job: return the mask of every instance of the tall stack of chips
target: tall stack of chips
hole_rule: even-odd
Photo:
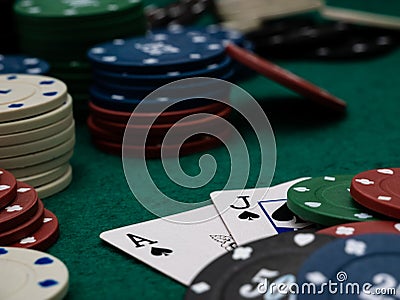
[[[172,101],[162,97],[158,99],[144,99],[147,95],[163,85],[176,80],[194,77],[211,77],[228,80],[232,78],[236,67],[225,53],[224,44],[224,39],[230,39],[238,43],[242,42],[242,36],[230,34],[230,32],[211,27],[207,29],[185,29],[180,26],[171,26],[166,30],[158,31],[141,38],[119,39],[96,46],[89,51],[88,56],[93,65],[94,83],[90,91],[91,100],[90,105],[92,114],[89,119],[88,123],[95,144],[106,151],[121,154],[121,146],[125,128],[131,113],[142,100],[148,105],[147,113],[156,113],[157,103]],[[212,103],[208,100],[202,99],[197,99],[193,101],[187,101],[171,107],[159,117],[150,130],[146,146],[146,154],[150,157],[158,157],[160,153],[160,145],[166,132],[179,119],[194,113],[209,113],[224,117],[229,115],[230,109],[219,103]],[[205,144],[214,145],[210,139],[206,140],[200,136],[201,141],[188,141],[187,148],[194,148],[188,144],[197,142],[196,150],[205,149],[198,144]],[[146,125],[146,117],[134,114],[135,118],[142,118]],[[186,123],[183,127],[194,127],[194,124]],[[131,145],[133,150],[137,149],[138,145]],[[202,120],[206,122],[211,120]]]
[[[38,75],[24,75],[6,74],[0,76],[0,128],[0,166],[9,170],[17,179],[25,182],[35,187],[40,197],[44,198],[52,195],[64,189],[70,184],[72,177],[72,172],[69,161],[72,156],[75,142],[75,130],[72,109],[72,97],[68,94],[66,85],[59,80],[49,77]]]
[[[47,249],[57,241],[59,234],[59,226],[57,218],[52,212],[44,208],[44,204],[39,198],[37,191],[31,186],[26,183],[19,181],[9,172],[0,168],[0,183],[1,187],[0,196],[0,244],[15,247],[43,250]]]
[[[140,0],[127,0],[119,1],[111,0],[73,1],[21,0],[16,2],[14,8],[17,19],[20,42],[22,51],[48,60],[52,67],[52,75],[63,80],[67,83],[74,98],[77,104],[87,99],[87,93],[90,82],[90,68],[86,60],[87,49],[97,43],[116,38],[121,38],[133,35],[143,34],[146,29],[146,21],[143,10],[143,6]],[[85,101],[83,106],[88,105]]]

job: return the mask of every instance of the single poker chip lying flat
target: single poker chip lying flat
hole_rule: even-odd
[[[69,166],[66,172],[60,177],[54,181],[44,185],[37,187],[36,190],[40,198],[46,198],[51,196],[62,191],[63,190],[68,187],[72,180],[72,168],[73,167]]]
[[[49,210],[45,209],[44,214],[43,223],[41,227],[37,231],[26,237],[22,239],[18,242],[14,244],[10,245],[10,247],[15,247],[32,249],[44,251],[53,245],[57,240],[59,236],[59,225],[57,217]]]
[[[356,202],[374,211],[390,217],[400,219],[400,168],[389,168],[387,169],[379,169],[366,171],[358,174],[352,179],[351,184],[350,192]]]
[[[0,159],[0,165],[8,169],[14,169],[23,168],[40,164],[51,160],[59,157],[63,155],[72,150],[75,144],[75,136],[66,142],[55,147],[42,151],[16,157]]]
[[[57,258],[49,254],[33,250],[9,247],[0,247],[0,276],[2,279],[0,282],[0,287],[3,299],[21,300],[30,299],[49,299],[56,300],[64,298],[67,293],[69,284],[69,275],[67,267]]]
[[[226,48],[227,53],[234,59],[257,72],[286,87],[301,95],[310,99],[326,107],[339,112],[345,112],[347,104],[342,100],[330,94],[326,91],[320,88],[300,77],[264,59],[263,59],[248,51],[229,43]]]
[[[22,119],[50,111],[60,106],[67,100],[67,86],[62,82],[54,78],[37,75],[19,75],[7,74],[5,75],[0,75],[0,122]]]
[[[49,111],[45,113],[36,115],[29,118],[19,120],[15,121],[13,120],[9,122],[0,122],[0,132],[4,135],[23,132],[26,131],[44,127],[55,123],[65,118],[72,113],[72,99],[70,95],[68,95],[66,101],[58,107],[53,110]]]
[[[21,182],[17,182],[17,193],[15,198],[9,205],[4,208],[0,210],[0,232],[8,231],[27,221],[34,216],[38,208],[38,197],[37,193],[33,187],[25,183]]]
[[[67,117],[60,120],[49,125],[35,129],[11,134],[4,135],[0,135],[0,147],[18,145],[28,143],[39,140],[44,139],[57,134],[67,129],[73,122],[73,115],[71,112]]]
[[[336,237],[345,238],[351,236],[356,236],[362,234],[383,233],[400,234],[400,223],[392,221],[370,221],[368,222],[357,222],[338,225],[323,229],[316,232],[319,234],[324,234],[331,235]]]
[[[397,234],[368,234],[342,239],[338,239],[329,244],[324,246],[317,250],[305,261],[298,274],[298,280],[297,284],[301,287],[307,284],[314,286],[318,293],[302,293],[298,294],[296,299],[301,300],[326,299],[368,299],[371,295],[378,295],[379,289],[381,283],[388,283],[391,288],[396,289],[400,278],[400,270],[398,267],[400,263],[400,240]],[[343,289],[348,289],[350,284],[354,287],[358,285],[360,294],[356,292],[350,293],[332,293],[328,287],[328,281],[331,286],[336,286],[343,285]],[[364,289],[366,283],[369,283],[369,289]],[[387,299],[395,299],[391,297]]]
[[[302,263],[314,251],[335,239],[334,237],[323,235],[317,235],[310,231],[302,230],[301,231],[287,232],[268,238],[259,240],[237,248],[230,252],[218,258],[199,273],[189,286],[184,300],[213,300],[228,299],[232,300],[249,299],[274,299],[280,295],[278,293],[269,296],[272,298],[263,298],[267,291],[257,290],[258,284],[269,283],[292,282],[296,282],[296,275]]]
[[[9,158],[16,157],[42,151],[49,149],[66,142],[72,138],[75,134],[75,125],[73,121],[66,129],[62,131],[42,139],[32,141],[32,142],[9,146],[0,147],[0,158]]]
[[[73,155],[73,150],[69,150],[69,151],[65,153],[50,160],[37,164],[29,166],[22,168],[12,169],[10,170],[14,175],[15,173],[15,177],[22,181],[25,178],[37,175],[38,174],[48,172],[56,168],[69,162]]]
[[[308,179],[300,182],[289,188],[287,198],[288,196],[287,204],[289,209],[302,218],[302,219],[326,226],[330,226],[349,222],[377,220],[370,211],[356,203],[352,198],[349,191],[351,180],[353,176],[349,175],[341,175],[337,176],[327,176]]]
[[[65,174],[70,166],[69,163],[67,163],[60,166],[45,172],[22,178],[19,178],[19,180],[32,186],[35,187],[41,186],[49,183],[54,181],[59,178],[64,174]]]
[[[113,41],[97,45],[89,50],[88,55],[89,59],[99,68],[117,71],[135,71],[135,73],[156,73],[178,71],[188,71],[217,62],[226,55],[221,41],[212,37],[203,30],[189,30],[183,29],[179,31],[159,31],[154,34],[150,34],[144,37],[138,37],[126,39],[117,39]]]
[[[10,202],[14,200],[17,195],[17,182],[14,176],[9,172],[3,169],[0,169],[0,208],[7,206]]]

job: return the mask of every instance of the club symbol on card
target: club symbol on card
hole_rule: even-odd
[[[257,219],[261,217],[257,214],[252,212],[246,211],[245,211],[238,215],[238,218],[243,220],[254,221],[252,220]]]
[[[152,247],[151,250],[151,254],[155,256],[167,256],[171,254],[172,252],[173,254],[173,250],[165,248]]]

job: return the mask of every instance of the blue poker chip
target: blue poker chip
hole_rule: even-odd
[[[186,72],[182,72],[176,71],[163,74],[142,74],[122,73],[118,73],[97,69],[93,69],[93,78],[95,82],[105,82],[116,85],[145,86],[161,86],[176,80],[194,77],[208,77],[219,78],[223,77],[232,70],[233,64],[231,59],[227,56],[220,62],[209,65],[200,69]]]
[[[142,100],[149,106],[148,111],[158,111],[156,105],[160,105],[160,103],[174,104],[174,110],[189,109],[211,104],[210,103],[214,101],[209,99],[219,99],[228,100],[230,95],[230,91],[202,85],[190,85],[185,84],[181,89],[168,89],[168,87],[164,87],[164,93],[165,97],[154,98],[150,96],[144,99],[147,95],[140,97],[135,97],[130,94],[121,93],[121,90],[112,91],[109,89],[95,85],[90,88],[90,94],[92,102],[96,105],[108,109],[118,111],[126,111],[131,112]],[[153,91],[152,89],[149,94]],[[185,101],[180,100],[185,99]]]
[[[106,70],[144,74],[148,73],[155,74],[177,71],[181,72],[199,69],[222,60],[226,56],[224,46],[221,41],[212,37],[203,30],[187,30],[182,28],[181,30],[170,31],[170,30],[157,31],[156,33],[150,33],[143,37],[137,37],[125,39],[118,39],[95,46],[88,51],[88,56],[95,67]]]
[[[304,263],[299,271],[297,283],[300,288],[307,286],[315,287],[318,293],[309,290],[305,290],[297,296],[297,300],[328,299],[395,299],[393,298],[374,298],[370,295],[377,295],[378,288],[392,288],[392,292],[398,290],[400,279],[400,240],[397,234],[368,234],[353,237],[346,239],[339,239],[322,247],[312,254]],[[329,288],[329,284],[336,287],[336,293],[330,292]],[[390,290],[386,289],[379,292],[390,292]],[[347,291],[355,291],[354,293],[346,292]]]
[[[47,74],[50,68],[48,63],[43,60],[38,58],[21,55],[0,55],[0,74],[16,73],[23,74],[33,74],[31,75],[40,74]]]
[[[102,79],[97,77],[98,78],[94,78],[95,85],[96,85],[109,92],[113,94],[122,94],[128,97],[136,99],[142,99],[152,92],[158,88],[162,86],[162,84],[158,85],[149,86],[141,85],[135,85],[134,83],[130,84],[119,84],[121,83]],[[220,76],[220,79],[225,80],[230,80],[234,74],[234,72],[232,69],[228,69],[227,73]]]
[[[241,32],[240,32],[236,30],[227,28],[218,24],[211,24],[206,27],[205,30],[208,34],[217,39],[222,41],[224,45],[225,44],[229,42],[230,42],[242,47],[246,42],[247,41]]]

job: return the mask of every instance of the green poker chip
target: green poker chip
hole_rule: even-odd
[[[96,17],[110,14],[115,15],[122,12],[139,9],[143,6],[141,0],[93,0],[89,1],[73,0],[66,0],[62,1],[58,0],[20,0],[15,3],[14,9],[17,14],[33,18],[65,18]]]
[[[372,212],[356,203],[352,198],[350,194],[350,187],[351,181],[354,176],[348,175],[340,175],[338,176],[327,176],[309,179],[300,182],[290,187],[287,197],[287,205],[290,210],[305,220],[327,226],[331,226],[344,223],[361,221],[379,220]]]

